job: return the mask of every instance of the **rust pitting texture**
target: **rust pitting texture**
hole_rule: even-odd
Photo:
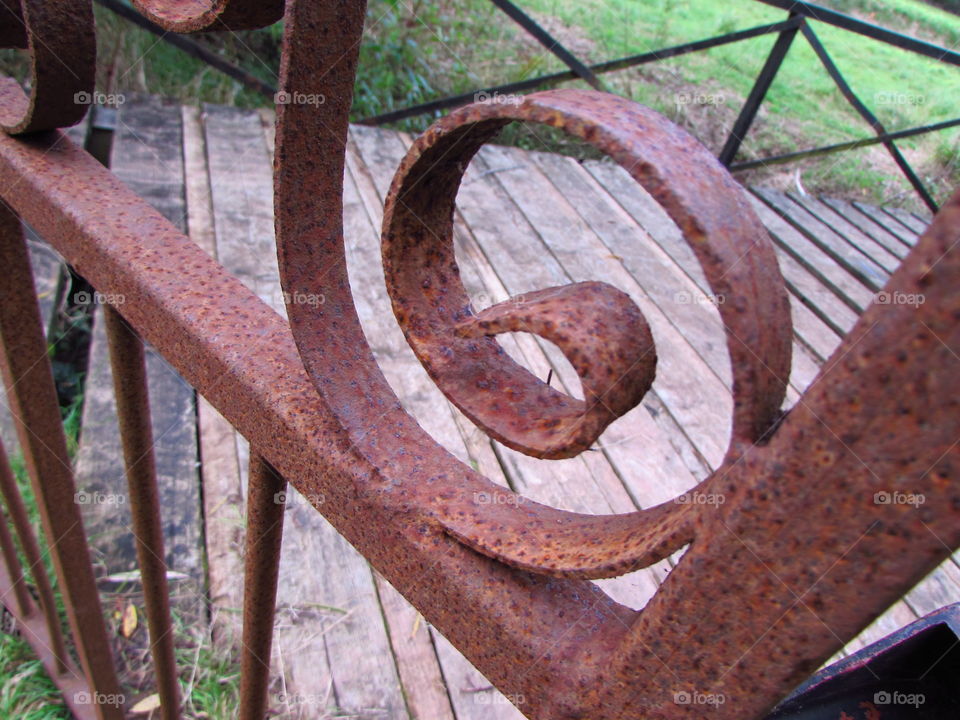
[[[0,76],[0,126],[8,133],[28,133],[69,126],[78,123],[86,114],[94,87],[96,53],[93,12],[90,0],[0,0],[0,39],[3,47],[27,47],[31,63],[30,96],[25,97],[15,79]],[[69,58],[69,68],[65,64],[65,58]]]
[[[738,188],[702,147],[659,115],[619,98],[585,91],[556,91],[529,96],[518,105],[479,103],[451,114],[419,137],[401,166],[386,208],[384,253],[394,308],[411,344],[432,336],[444,347],[496,347],[491,335],[524,324],[563,346],[583,378],[586,401],[603,394],[602,371],[639,358],[635,389],[624,393],[623,406],[653,377],[653,355],[640,313],[614,289],[595,283],[547,290],[477,313],[462,289],[450,242],[455,195],[468,160],[505,124],[516,119],[548,124],[592,143],[626,168],[665,208],[691,243],[721,304],[734,373],[734,435],[723,466],[697,488],[727,498],[716,508],[672,502],[630,514],[591,517],[539,505],[495,485],[441,449],[403,410],[374,362],[352,303],[343,250],[342,211],[343,154],[364,4],[291,1],[287,9],[281,91],[323,94],[322,106],[280,106],[275,179],[278,249],[285,292],[323,292],[328,302],[318,309],[293,304],[290,326],[88,156],[55,133],[23,139],[0,138],[2,196],[102,292],[124,294],[123,316],[249,439],[255,451],[303,494],[327,498],[318,509],[504,693],[527,698],[522,710],[538,720],[716,717],[757,718],[959,544],[957,354],[960,350],[960,194],[947,204],[887,288],[926,294],[921,308],[873,306],[792,413],[775,426],[789,368],[790,332],[786,295],[769,241]],[[585,579],[615,575],[656,562],[688,543],[690,548],[647,607],[639,613],[619,605]],[[904,478],[928,500],[920,510],[871,502],[890,477]],[[678,704],[678,692],[723,695],[725,702],[707,707]],[[449,352],[431,353],[434,378],[447,383]],[[23,95],[0,93],[3,110],[27,106]],[[546,395],[547,407],[579,407],[571,397]],[[597,333],[567,331],[564,321],[591,325]],[[203,13],[207,3],[183,3],[177,11]],[[492,492],[508,495],[509,503],[482,503]],[[268,577],[271,552],[254,564]]]
[[[498,304],[460,320],[453,329],[460,338],[491,337],[504,332],[531,332],[552,342],[560,348],[581,379],[584,401],[565,398],[550,404],[543,395],[525,392],[530,384],[518,387],[500,379],[498,368],[462,359],[449,373],[446,368],[436,374],[456,394],[458,390],[477,388],[471,394],[487,412],[483,417],[491,434],[510,445],[513,438],[523,438],[525,452],[542,458],[567,457],[579,454],[593,443],[605,427],[637,405],[654,382],[656,358],[652,334],[639,309],[626,294],[603,282],[586,282],[532,292]],[[453,364],[458,349],[441,346],[437,365]]]
[[[345,16],[340,8],[298,4],[286,20],[287,52],[281,80],[281,92],[324,95],[329,101],[319,107],[291,104],[278,107],[275,201],[281,279],[286,293],[323,293],[327,301],[318,309],[292,304],[288,310],[299,353],[317,389],[361,456],[382,471],[371,477],[368,491],[393,496],[407,510],[426,509],[432,528],[441,527],[476,550],[518,568],[564,577],[588,578],[610,576],[657,561],[689,541],[693,511],[676,504],[621,516],[592,516],[557,510],[511,494],[509,508],[492,512],[480,499],[494,493],[508,493],[460,462],[432,440],[403,409],[381,373],[366,342],[354,306],[347,275],[342,228],[341,188],[351,85],[348,73],[355,59],[345,57],[337,48],[354,46],[361,21],[358,16]],[[424,151],[423,202],[413,212],[438,222],[420,228],[419,241],[405,239],[392,250],[412,266],[435,269],[406,279],[413,302],[429,303],[426,313],[409,312],[410,325],[422,329],[439,318],[446,323],[437,356],[444,362],[456,362],[460,348],[476,346],[497,358],[501,356],[493,338],[459,338],[453,325],[472,316],[449,243],[436,243],[428,229],[452,222],[453,199],[463,169],[458,160],[468,157],[506,121],[496,118],[482,128],[464,125],[451,130],[459,156],[440,144]],[[622,292],[596,283],[557,291],[563,311],[570,312],[568,297],[579,303],[593,295],[591,321],[607,322],[581,369],[600,370],[610,356],[633,346],[614,366],[614,372],[627,375],[625,402],[615,397],[595,411],[598,415],[633,402],[652,377],[652,342],[638,310]],[[341,41],[306,42],[296,27],[337,27]],[[547,387],[546,403],[580,413],[583,403]],[[621,348],[600,347],[606,332],[628,334]],[[504,387],[507,382],[488,373],[470,376],[478,382]],[[616,309],[618,320],[598,317],[603,304]],[[586,384],[609,395],[607,378]],[[321,72],[325,62],[334,64],[345,73]],[[527,412],[531,420],[544,410],[531,403]],[[572,354],[586,348],[571,342],[566,345]],[[511,395],[517,403],[522,384]],[[517,366],[521,379],[530,374]]]
[[[150,20],[163,28],[174,32],[185,33],[208,31],[254,29],[273,24],[282,18],[284,9],[283,0],[178,0],[174,2],[167,0],[131,0],[134,7]]]
[[[515,103],[475,103],[437,121],[412,146],[396,174],[384,209],[383,256],[388,288],[396,316],[413,351],[446,396],[492,437],[521,452],[544,458],[572,457],[590,446],[609,423],[637,404],[652,367],[647,366],[654,353],[645,336],[631,344],[626,330],[631,323],[644,323],[628,298],[609,314],[604,331],[591,337],[588,327],[597,328],[598,317],[581,308],[584,331],[569,337],[563,352],[594,357],[589,363],[580,362],[578,370],[586,392],[601,390],[585,413],[582,403],[552,388],[507,356],[496,341],[478,339],[476,314],[463,287],[453,252],[452,223],[455,197],[465,170],[476,151],[509,121],[526,121],[553,126],[594,146],[621,164],[670,214],[693,249],[715,295],[726,298],[718,308],[726,330],[733,371],[734,408],[732,452],[763,437],[777,419],[790,369],[791,324],[786,291],[768,235],[736,184],[705,148],[675,125],[650,110],[625,99],[593,91],[561,90],[532,94]],[[543,333],[530,314],[522,318],[513,298],[495,312],[513,317],[511,329]],[[603,388],[596,375],[623,378]],[[632,365],[645,365],[634,376]]]

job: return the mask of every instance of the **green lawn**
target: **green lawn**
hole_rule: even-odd
[[[638,53],[735,30],[785,19],[785,12],[758,2],[743,0],[723,4],[694,0],[586,0],[574,4],[565,0],[526,0],[524,5],[540,17],[558,17],[568,28],[576,28],[594,43],[593,61]],[[890,130],[932,123],[960,116],[960,69],[822,23],[812,22],[812,26],[854,91]],[[868,125],[847,104],[805,40],[798,36],[768,95],[756,127],[741,151],[744,158],[758,157],[871,135]],[[700,109],[677,101],[702,97],[722,106],[711,114],[729,127],[775,40],[770,35],[606,76],[613,88],[657,109],[691,128],[704,139],[701,124],[689,116]],[[883,26],[950,47],[960,46],[960,17],[911,0],[882,3],[865,0],[858,2],[831,2],[825,4]],[[883,153],[876,149],[805,163],[807,170],[834,175],[813,182],[839,191],[880,190],[889,194],[891,182],[876,182],[883,173],[865,158]],[[953,163],[953,176],[940,179],[941,199],[956,182],[958,132],[954,130],[902,141],[900,145],[934,183],[936,172]]]
[[[566,68],[486,0],[370,0],[354,109],[356,119],[483,86],[522,79]],[[784,19],[786,12],[753,0],[718,3],[705,0],[517,0],[519,4],[580,57],[596,62]],[[610,89],[652,106],[693,132],[714,151],[719,149],[775,38],[765,37],[603,76]],[[960,116],[960,70],[815,21],[813,26],[856,93],[891,130]],[[797,37],[740,156],[754,158],[870,135],[870,129],[842,98],[803,38]],[[97,7],[99,54],[98,89],[105,93],[143,91],[178,97],[188,102],[209,101],[249,107],[268,104],[267,100]],[[783,183],[799,170],[806,188],[885,202],[913,202],[913,194],[883,149],[875,147],[742,176],[745,182]],[[824,4],[875,23],[951,48],[960,47],[960,17],[917,0],[823,0]],[[952,130],[902,141],[901,148],[942,201],[960,182],[960,133]],[[282,29],[279,25],[259,31],[203,35],[199,40],[268,82],[276,83]],[[506,140],[529,146],[578,152],[555,137],[514,130]],[[25,64],[2,50],[0,65],[23,75]],[[421,117],[398,124],[404,130],[421,131],[431,118]]]

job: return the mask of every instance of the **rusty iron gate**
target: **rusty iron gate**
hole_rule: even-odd
[[[347,124],[365,3],[350,0],[133,0],[140,13],[173,32],[251,28],[285,20],[280,92],[324,95],[325,104],[280,104],[274,181],[278,254],[285,293],[324,293],[323,307],[289,304],[290,326],[165,219],[57,130],[81,119],[74,93],[93,91],[95,41],[91,0],[0,0],[2,45],[28,49],[33,65],[29,97],[9,78],[0,83],[0,267],[0,331],[3,374],[69,620],[69,636],[62,631],[34,536],[5,456],[0,451],[0,489],[27,567],[21,566],[11,530],[0,522],[0,592],[79,718],[121,718],[122,701],[76,705],[76,690],[107,699],[120,696],[78,507],[20,219],[29,223],[102,293],[126,298],[106,314],[133,516],[163,718],[180,716],[144,374],[143,340],[150,342],[252,445],[246,557],[240,717],[264,717],[269,657],[283,510],[272,498],[289,482],[307,497],[326,497],[319,511],[505,694],[523,697],[531,719],[698,718],[706,709],[674,702],[678,693],[722,693],[728,701],[708,711],[713,718],[759,718],[960,544],[960,193],[948,201],[885,289],[926,295],[925,304],[870,306],[793,411],[780,413],[790,362],[791,325],[785,288],[767,234],[723,166],[686,134],[646,108],[598,91],[556,90],[529,95],[518,104],[476,103],[442,118],[415,142],[397,172],[384,214],[383,257],[394,311],[413,349],[446,396],[493,438],[538,458],[570,457],[588,447],[610,422],[638,403],[653,379],[656,352],[643,317],[627,296],[602,282],[550,288],[475,313],[460,281],[451,243],[453,204],[466,162],[504,125],[517,119],[550,125],[592,144],[628,170],[675,219],[718,295],[734,374],[733,432],[724,463],[693,491],[726,495],[724,505],[676,503],[614,516],[582,515],[530,502],[481,503],[478,498],[506,492],[440,448],[400,406],[372,357],[351,299],[344,256],[341,195]],[[501,353],[494,335],[514,329],[539,334],[560,346],[582,379],[584,401],[561,394]],[[686,552],[648,605],[639,612],[618,604],[587,581],[643,568],[685,547]],[[872,502],[893,481],[927,498],[921,507]]]

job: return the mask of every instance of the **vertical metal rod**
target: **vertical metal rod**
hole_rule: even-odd
[[[247,514],[245,552],[242,651],[240,695],[240,720],[262,720],[266,711],[269,680],[271,649],[287,483],[272,467],[257,454],[251,453],[247,499]]]
[[[798,26],[783,31],[779,34],[761,71],[718,157],[721,164],[728,167],[735,158],[778,71],[791,46],[799,27],[805,26],[805,21],[801,20]],[[796,13],[790,13],[789,19],[796,17]]]
[[[15,481],[4,446],[0,441],[0,490],[18,538],[31,575],[37,588],[41,609],[45,617],[52,644],[51,648],[58,672],[63,673],[66,668],[67,653],[53,592],[42,558],[41,552],[30,522],[27,510]]]
[[[842,75],[816,34],[809,26],[803,25],[802,32],[831,78],[850,105],[866,120],[877,135],[883,135],[887,133],[886,128],[853,91]],[[937,204],[922,181],[916,174],[913,169],[892,140],[884,140],[883,144],[908,180],[932,213],[936,214],[939,208]]]
[[[48,545],[55,568],[80,662],[93,693],[110,701],[94,705],[99,720],[120,720],[123,716],[123,697],[116,674],[80,511],[75,501],[76,490],[36,296],[26,244],[19,218],[6,205],[0,204],[0,267],[4,268],[5,277],[0,286],[0,339],[3,376]]]
[[[153,436],[151,425],[144,346],[140,338],[113,307],[106,305],[103,315],[108,343],[130,502],[132,522],[143,587],[152,654],[161,704],[161,717],[165,720],[177,720],[180,716],[180,692],[177,677],[162,524],[157,483]]]
[[[32,599],[26,585],[26,577],[19,560],[13,538],[5,520],[0,514],[0,551],[12,582],[20,615],[28,616],[32,610]],[[2,441],[0,439],[0,483],[4,488],[4,493],[6,497],[6,486],[13,482],[13,475],[10,468]],[[62,662],[58,656],[58,661]]]

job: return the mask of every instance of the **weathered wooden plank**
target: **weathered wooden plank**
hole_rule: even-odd
[[[951,558],[945,561],[917,584],[905,597],[906,603],[921,617],[949,604],[960,602],[960,568]]]
[[[175,611],[191,622],[206,617],[202,519],[200,507],[200,482],[198,474],[194,392],[164,359],[147,346],[147,376],[167,566],[186,577],[171,584]],[[100,317],[100,298],[94,303],[93,330],[83,412],[81,444],[76,462],[77,482],[91,544],[105,573],[130,571],[136,568],[135,550],[126,499],[127,492],[105,332]],[[114,141],[111,164],[114,173],[167,217],[174,225],[185,229],[185,211],[180,108],[155,99],[137,99],[125,105]],[[125,298],[110,298],[122,313]]]
[[[916,244],[917,238],[917,234],[876,206],[857,201],[853,201],[853,206],[876,223],[898,238],[902,242],[911,247]]]
[[[244,530],[245,526],[243,490],[233,428],[205,398],[197,397],[197,431],[199,446],[207,563],[207,578],[212,628],[215,638],[226,646],[236,645],[241,637],[243,588],[238,579],[243,577]],[[182,111],[184,172],[188,235],[216,260],[216,239],[207,165],[203,124],[200,107],[183,107]]]
[[[662,208],[623,168],[613,162],[605,161],[587,160],[582,163],[583,169],[587,171],[615,202],[621,206],[649,236],[661,247],[701,290],[708,293],[709,288],[702,270],[693,252],[684,239],[679,229]]]
[[[810,308],[798,294],[798,286],[787,280],[791,310],[791,316],[796,340],[807,348],[814,363],[819,364],[831,356],[840,343],[842,336],[838,333]],[[805,274],[802,267],[796,264],[795,270],[801,275]],[[785,263],[782,258],[780,262],[781,268]]]
[[[858,249],[845,242],[843,238],[797,203],[793,202],[786,194],[772,189],[753,187],[751,191],[788,222],[801,234],[852,276],[875,293],[884,285],[889,275],[883,268]]]
[[[919,236],[927,229],[929,223],[920,219],[917,216],[898,207],[886,206],[882,206],[880,209],[897,220],[913,233]]]
[[[776,244],[788,255],[807,270],[815,279],[857,315],[872,301],[873,293],[834,262],[832,258],[826,254],[771,209],[759,198],[750,194],[748,198]],[[822,303],[817,303],[817,307],[823,307]]]
[[[820,200],[877,242],[899,257],[904,258],[908,253],[911,247],[886,230],[854,207],[850,202],[836,198],[821,196]]]
[[[562,193],[570,208],[574,208],[609,251],[610,259],[621,263],[703,359],[720,377],[729,389],[732,382],[724,334],[719,316],[709,299],[709,290],[700,287],[645,233],[635,225],[632,219],[596,182],[574,159],[549,153],[530,152],[523,154],[538,165],[544,175]],[[811,382],[817,371],[815,360],[795,345],[793,371],[790,379],[796,390],[801,390]]]
[[[798,204],[844,239],[850,245],[868,256],[888,273],[895,271],[899,266],[901,258],[888,250],[831,208],[816,198],[810,195],[799,195],[795,193],[786,193],[794,203]]]
[[[184,188],[187,214],[186,221],[189,237],[213,258],[217,258],[216,232],[214,226],[211,191],[206,156],[206,146],[201,108],[195,106],[184,106],[181,110],[181,116],[183,140]]]
[[[703,295],[709,295],[711,291],[695,256],[683,238],[678,228],[651,196],[647,193],[619,166],[608,162],[587,161],[582,164],[583,169],[592,177],[597,186],[609,195],[627,214],[633,221],[636,227],[646,232],[696,285]],[[840,338],[831,339],[827,328],[820,326],[820,322],[803,303],[808,300],[791,296],[791,313],[795,331],[805,346],[821,357],[831,352]],[[798,358],[795,350],[796,367],[800,369],[802,374],[797,376],[795,385],[804,387],[809,380],[810,363],[804,358]],[[788,269],[783,267],[783,251],[775,245],[785,277]],[[794,262],[789,269],[793,271],[800,266]],[[788,288],[792,293],[794,287],[788,283]]]
[[[844,647],[845,651],[851,654],[885,637],[916,620],[918,616],[903,600],[897,602],[879,617]]]
[[[285,310],[277,279],[279,275],[274,240],[271,166],[258,114],[220,106],[204,105],[204,117],[212,198],[217,241],[217,258],[265,302],[285,316]]]
[[[291,713],[301,712],[311,716],[327,713],[351,714],[361,717],[407,717],[406,709],[370,566],[327,522],[306,499],[291,489],[286,496],[285,528],[281,559],[273,659],[283,694],[274,701]],[[285,312],[276,261],[273,231],[271,162],[260,114],[207,105],[204,118],[218,258],[230,271],[279,312]],[[246,479],[244,458],[250,453],[247,444],[238,437],[236,443],[242,485]]]

